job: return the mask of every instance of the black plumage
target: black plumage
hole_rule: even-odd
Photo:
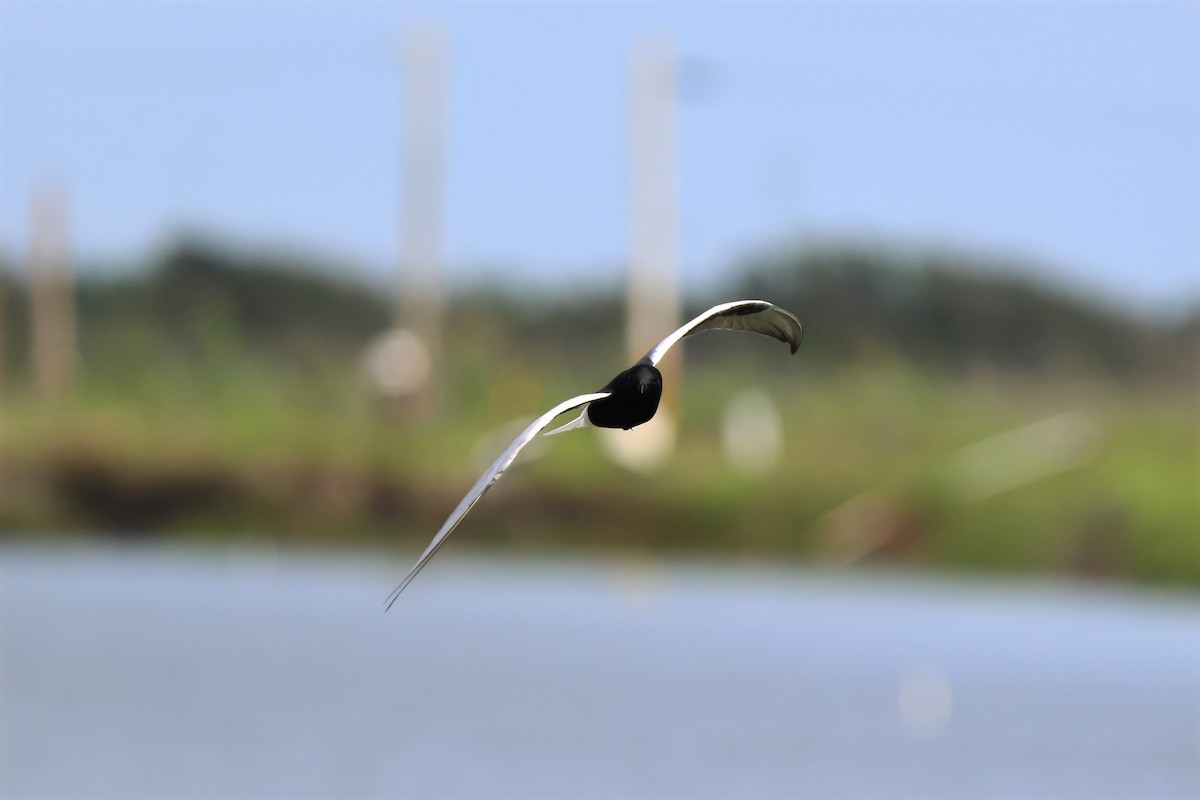
[[[649,421],[657,411],[663,388],[661,372],[655,366],[641,363],[620,373],[599,391],[609,393],[609,397],[589,403],[585,412],[590,423],[599,427],[629,429]]]

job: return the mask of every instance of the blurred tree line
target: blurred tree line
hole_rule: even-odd
[[[688,350],[687,431],[670,473],[650,481],[598,457],[596,436],[555,442],[553,465],[484,504],[473,516],[482,540],[702,548],[840,558],[866,540],[868,557],[940,566],[1062,571],[1197,583],[1194,411],[1200,358],[1200,309],[1171,319],[1150,319],[1035,280],[1031,268],[974,257],[851,245],[785,249],[744,263],[725,282],[689,295],[689,313],[737,297],[763,297],[794,311],[806,325],[800,356],[783,364],[777,346],[717,335]],[[0,444],[0,533],[82,532],[109,535],[269,536],[285,541],[353,542],[410,540],[420,548],[477,473],[465,454],[498,446],[485,438],[517,418],[588,386],[601,386],[624,361],[624,291],[478,284],[452,291],[447,306],[442,392],[434,419],[407,414],[365,390],[364,351],[395,320],[395,288],[368,284],[352,266],[191,240],[123,270],[85,270],[76,288],[80,369],[76,392],[49,404],[29,390],[29,292],[11,269],[0,271],[0,320],[7,362]],[[963,460],[975,445],[1009,441],[1002,434],[1065,418],[1086,434],[1072,467],[986,500],[963,494]],[[794,442],[774,472],[753,479],[733,474],[722,453],[720,428],[733,394],[752,384],[771,390]]]
[[[766,295],[803,315],[811,358],[843,362],[871,352],[899,353],[905,360],[957,374],[983,369],[1026,372],[1047,377],[1095,376],[1120,381],[1191,385],[1200,361],[1200,307],[1182,319],[1153,321],[1034,280],[1029,265],[933,252],[910,254],[853,246],[833,246],[763,259],[749,268],[736,287],[741,294]]]
[[[1200,308],[1183,318],[1154,321],[1030,279],[1031,270],[975,257],[901,253],[884,248],[834,245],[799,249],[756,259],[710,296],[689,298],[696,309],[737,297],[763,297],[794,311],[805,322],[805,359],[826,369],[880,356],[959,376],[989,369],[1051,378],[1082,377],[1180,387],[1193,387],[1200,358]],[[303,369],[355,359],[369,339],[391,325],[395,300],[387,290],[345,277],[356,273],[335,264],[307,262],[289,256],[243,252],[200,241],[185,241],[163,252],[143,269],[116,272],[89,271],[77,286],[80,355],[88,370],[136,369],[139,364],[168,360],[185,369],[190,365],[241,359]],[[447,311],[449,329],[485,336],[500,347],[542,348],[544,358],[569,362],[599,345],[619,350],[623,293],[616,289],[579,295],[521,295],[515,286],[469,288],[453,293]],[[27,286],[4,272],[4,340],[10,372],[23,372],[28,357]],[[696,352],[697,359],[720,358],[727,343],[716,342]]]

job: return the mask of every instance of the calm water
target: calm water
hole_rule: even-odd
[[[1200,597],[1027,584],[979,585],[877,575],[836,576],[768,569],[605,561],[539,562],[438,557],[387,615],[380,605],[409,559],[351,559],[162,551],[48,551],[0,548],[0,796],[7,798],[447,797],[1179,798],[1200,796]]]

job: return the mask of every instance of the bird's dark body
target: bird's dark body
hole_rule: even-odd
[[[662,394],[662,375],[654,365],[640,363],[614,377],[601,391],[612,392],[611,396],[591,403],[586,410],[589,421],[599,427],[629,429],[649,421],[656,413]]]

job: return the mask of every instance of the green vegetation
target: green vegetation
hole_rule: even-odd
[[[1196,319],[1159,326],[1085,304],[1058,292],[935,259],[897,264],[890,254],[848,250],[779,258],[748,270],[738,284],[698,303],[758,294],[793,309],[806,324],[806,343],[793,359],[777,343],[756,337],[706,336],[689,341],[687,375],[678,393],[683,429],[669,468],[643,477],[611,463],[592,432],[552,439],[482,502],[458,534],[465,541],[705,550],[842,563],[862,560],[1020,573],[1056,572],[1200,585],[1195,365],[1200,362]],[[11,535],[246,537],[289,543],[405,542],[421,548],[483,466],[472,453],[483,434],[609,379],[622,365],[617,297],[519,300],[499,292],[459,295],[451,305],[444,391],[435,414],[406,416],[372,398],[359,370],[361,349],[390,322],[386,295],[333,279],[331,271],[186,245],[148,269],[79,288],[81,371],[74,393],[53,403],[36,398],[26,383],[23,291],[14,284],[6,289],[10,377],[0,408],[0,529]],[[780,407],[787,447],[779,464],[759,478],[737,474],[722,455],[719,422],[740,387],[764,390]]]

